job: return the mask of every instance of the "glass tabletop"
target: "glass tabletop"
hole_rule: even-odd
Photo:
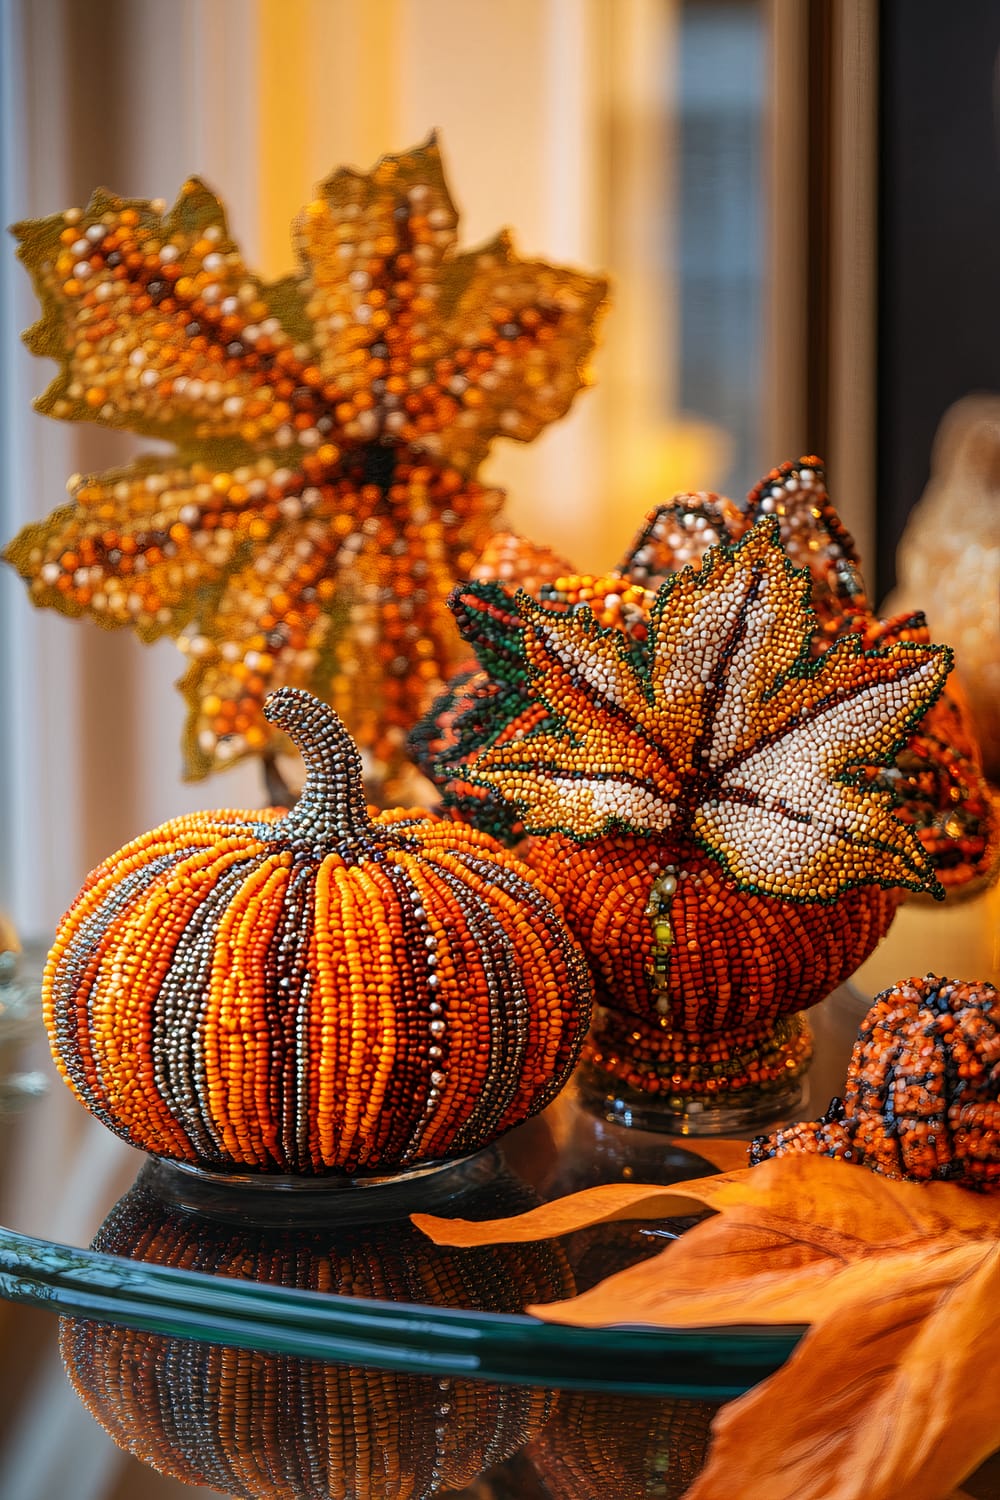
[[[566,1296],[664,1246],[662,1227],[625,1224],[578,1232],[557,1247],[543,1243],[466,1251],[433,1246],[407,1219],[417,1209],[476,1218],[519,1212],[545,1199],[600,1181],[674,1181],[712,1169],[703,1160],[592,1117],[571,1095],[497,1147],[426,1182],[367,1191],[393,1200],[372,1205],[373,1222],[311,1195],[308,1207],[268,1203],[266,1213],[235,1189],[223,1207],[191,1208],[191,1194],[158,1164],[148,1162],[105,1220],[90,1250],[0,1228],[0,1295],[78,1317],[112,1321],[125,1327],[285,1355],[358,1362],[384,1369],[462,1375],[523,1383],[690,1396],[737,1394],[780,1365],[796,1342],[800,1330],[743,1329],[669,1333],[620,1328],[597,1331],[562,1327],[522,1315],[521,1306]]]
[[[801,1335],[800,1329],[740,1328],[680,1332],[559,1327],[523,1315],[524,1305],[565,1297],[660,1249],[685,1222],[602,1225],[547,1243],[460,1250],[434,1246],[408,1222],[414,1210],[472,1218],[505,1215],[599,1182],[668,1182],[710,1170],[693,1138],[678,1149],[659,1136],[600,1118],[570,1089],[545,1112],[478,1156],[444,1171],[372,1190],[238,1192],[144,1160],[88,1117],[56,1077],[33,1005],[6,1032],[0,1018],[0,1089],[0,1276],[0,1298],[57,1311],[62,1362],[82,1403],[120,1445],[166,1475],[238,1496],[326,1495],[335,1469],[348,1495],[467,1495],[489,1500],[560,1500],[576,1496],[680,1496],[702,1463],[716,1406],[777,1369]],[[869,995],[902,975],[927,970],[997,979],[1000,896],[995,889],[965,904],[905,907],[886,941],[856,978],[810,1014],[816,1051],[799,1117],[816,1116],[842,1088],[847,1057]]]
[[[357,1360],[385,1369],[465,1373],[502,1380],[687,1396],[732,1396],[756,1382],[786,1359],[802,1330],[752,1328],[669,1333],[637,1329],[577,1330],[525,1317],[523,1305],[559,1298],[663,1247],[664,1239],[650,1226],[620,1224],[577,1234],[559,1248],[563,1269],[555,1276],[550,1245],[470,1251],[436,1249],[409,1224],[415,1210],[475,1218],[499,1216],[595,1183],[631,1180],[668,1183],[712,1169],[691,1150],[669,1149],[663,1137],[603,1120],[584,1106],[572,1087],[543,1114],[469,1162],[395,1185],[344,1191],[206,1192],[196,1179],[158,1168],[114,1140],[82,1112],[54,1074],[35,1015],[27,1034],[23,1013],[17,1027],[19,1053],[6,1046],[4,1076],[32,1080],[17,1113],[8,1104],[1,1135],[7,1151],[36,1158],[51,1114],[90,1152],[74,1170],[86,1179],[95,1154],[121,1152],[113,1179],[87,1190],[80,1180],[33,1195],[29,1213],[0,1215],[0,1296],[130,1327],[302,1357]],[[997,888],[974,900],[942,908],[905,906],[885,943],[855,980],[811,1013],[816,1053],[798,1117],[818,1114],[842,1087],[849,1049],[869,995],[893,978],[920,970],[921,946],[947,972],[953,956],[984,978],[995,961]],[[59,1224],[68,1191],[84,1198],[71,1241]],[[112,1213],[129,1168],[138,1181]],[[41,959],[29,953],[21,971],[22,984]],[[46,1077],[51,1083],[45,1098],[32,1098]],[[392,1277],[385,1272],[388,1245],[394,1253]]]

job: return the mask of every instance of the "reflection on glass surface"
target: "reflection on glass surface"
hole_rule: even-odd
[[[242,1187],[227,1210],[221,1186],[194,1203],[189,1185],[173,1185],[170,1200],[188,1228],[184,1253],[153,1235],[112,1250],[105,1230],[94,1252],[64,1245],[54,1192],[47,1221],[30,1225],[36,1234],[50,1223],[56,1244],[0,1226],[0,1295],[75,1316],[198,1339],[313,1360],[351,1360],[360,1349],[368,1366],[460,1376],[472,1370],[485,1379],[656,1396],[729,1398],[748,1388],[787,1358],[799,1335],[794,1329],[652,1331],[625,1327],[585,1330],[526,1318],[521,1310],[533,1300],[545,1300],[512,1261],[501,1301],[463,1297],[461,1286],[403,1284],[395,1297],[356,1277],[326,1275],[321,1290],[298,1290],[253,1272],[252,1258],[213,1259],[227,1236],[265,1216]],[[500,1155],[507,1169],[498,1173],[491,1157],[485,1185],[476,1160],[467,1166],[484,1195],[479,1217],[507,1213],[502,1192],[512,1172],[531,1201],[553,1198],[601,1182],[639,1181],[669,1183],[711,1170],[695,1150],[678,1149],[653,1132],[619,1127],[586,1110],[570,1088],[546,1112],[505,1137]],[[307,1206],[282,1196],[283,1223],[304,1223],[315,1236],[321,1222],[392,1244],[396,1230],[414,1244],[405,1216],[415,1210],[468,1216],[467,1200],[439,1195],[437,1179],[363,1191],[358,1196],[402,1190],[388,1223],[372,1224],[380,1208],[362,1204],[366,1226],[344,1226],[343,1192],[329,1194],[332,1203]],[[642,1223],[623,1223],[584,1230],[565,1245],[578,1290],[664,1246]],[[841,1085],[856,1023],[828,1028],[813,1063],[823,1108]],[[146,1168],[143,1192],[159,1177],[177,1170],[159,1163]],[[201,1252],[193,1230],[218,1222]],[[74,1102],[60,1089],[39,1113]],[[114,1140],[97,1127],[86,1154]],[[820,1022],[834,1001],[813,1013]]]
[[[678,107],[679,197],[676,211],[680,320],[679,407],[722,428],[731,443],[729,466],[718,482],[724,492],[741,497],[774,459],[761,452],[763,421],[761,366],[763,283],[763,138],[766,27],[760,0],[683,0],[679,11]]]
[[[561,1394],[551,1420],[529,1449],[530,1459],[554,1500],[639,1500],[680,1500],[696,1477],[705,1460],[710,1437],[710,1423],[718,1406],[700,1401],[652,1401],[647,1398],[599,1397],[579,1393]]]
[[[416,1500],[461,1489],[471,1496],[548,1500],[680,1499],[704,1460],[715,1403],[550,1390],[288,1357],[69,1317],[61,1323],[61,1349],[70,1380],[86,1407],[120,1447],[163,1474],[237,1496],[308,1500]],[[394,1302],[511,1311],[526,1302],[572,1295],[576,1263],[588,1281],[619,1269],[635,1258],[637,1229],[617,1240],[610,1225],[570,1237],[566,1251],[556,1243],[462,1251],[433,1246],[404,1221],[336,1229],[263,1227],[218,1220],[170,1205],[150,1186],[159,1180],[149,1167],[106,1219],[94,1247],[127,1258],[218,1275]],[[507,1170],[486,1189],[473,1188],[454,1207],[465,1216],[522,1211],[538,1198]]]
[[[235,1496],[421,1498],[468,1484],[485,1469],[505,1461],[541,1430],[553,1404],[546,1391],[429,1374],[408,1374],[274,1355],[79,1319],[64,1319],[60,1343],[67,1370],[80,1398],[117,1444],[157,1470],[188,1483],[208,1484]],[[207,1218],[171,1206],[150,1190],[148,1168],[98,1231],[95,1248],[128,1258],[288,1287],[397,1302],[498,1311],[518,1311],[525,1300],[549,1300],[572,1294],[573,1278],[564,1251],[552,1244],[465,1251],[435,1248],[406,1221],[337,1230],[257,1227]],[[487,1199],[476,1190],[460,1201],[461,1213],[521,1212],[539,1200],[508,1173],[493,1181]]]
[[[18,1061],[21,1048],[36,1026],[40,1015],[42,958],[36,947],[22,952],[12,928],[7,925],[4,914],[0,911],[0,1116],[17,1109],[46,1091],[47,1079],[39,1069],[23,1069]]]

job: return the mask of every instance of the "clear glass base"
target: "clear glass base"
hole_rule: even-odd
[[[493,1147],[456,1160],[425,1163],[390,1174],[294,1176],[208,1168],[149,1156],[138,1179],[145,1188],[171,1206],[208,1217],[261,1226],[285,1225],[306,1222],[318,1225],[376,1223],[398,1219],[413,1211],[433,1209],[491,1180],[498,1170],[499,1154]]]
[[[650,1132],[680,1136],[743,1135],[802,1112],[808,1100],[808,1086],[803,1076],[790,1076],[769,1085],[766,1090],[750,1090],[721,1097],[696,1098],[647,1093],[630,1088],[591,1065],[583,1064],[575,1076],[579,1099],[584,1108],[609,1123]]]

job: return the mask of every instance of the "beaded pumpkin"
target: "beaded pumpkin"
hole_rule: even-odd
[[[63,1319],[60,1340],[65,1367],[80,1400],[119,1446],[162,1474],[248,1500],[421,1500],[472,1482],[484,1469],[507,1459],[541,1430],[553,1404],[549,1392],[453,1377],[380,1370],[225,1346],[80,1319]],[[434,1247],[407,1222],[344,1230],[265,1230],[225,1224],[165,1206],[140,1181],[114,1209],[98,1234],[93,1248],[116,1256],[199,1272],[337,1295],[505,1313],[520,1311],[525,1296],[542,1302],[573,1294],[573,1280],[562,1251],[550,1244],[457,1251]],[[534,1194],[500,1177],[492,1184],[486,1214],[498,1200],[513,1214],[534,1205]],[[474,1196],[462,1208],[476,1214]]]
[[[950,664],[947,652],[918,641],[897,641],[868,653],[854,631],[815,653],[812,575],[792,568],[774,514],[763,516],[735,547],[715,544],[718,529],[703,515],[694,542],[706,549],[701,569],[669,573],[648,537],[639,552],[652,580],[667,573],[656,594],[633,600],[620,588],[609,607],[631,616],[630,628],[604,627],[586,601],[538,600],[483,584],[461,590],[455,613],[495,685],[470,689],[473,710],[456,723],[463,780],[507,800],[532,836],[525,857],[556,889],[594,970],[600,1009],[584,1056],[614,1082],[673,1100],[696,1096],[709,1100],[784,1085],[807,1064],[808,1045],[796,1013],[824,997],[865,958],[888,927],[904,888],[941,892],[924,847],[893,813],[892,796],[864,771],[892,758],[938,695]]]
[[[359,754],[333,710],[300,689],[284,688],[269,698],[265,712],[301,749],[307,773],[303,794],[291,813],[223,812],[182,817],[135,840],[93,872],[59,927],[44,978],[45,1017],[58,1067],[86,1107],[129,1143],[153,1154],[206,1166],[289,1173],[385,1171],[475,1151],[540,1109],[555,1095],[573,1065],[589,1018],[591,985],[585,962],[544,883],[485,833],[403,809],[370,817],[364,802]]]
[[[309,688],[332,703],[383,774],[401,758],[406,733],[459,661],[460,645],[446,607],[447,593],[469,572],[492,532],[504,495],[477,476],[495,438],[529,441],[565,412],[583,384],[608,290],[603,279],[519,257],[507,230],[476,249],[458,250],[458,215],[433,136],[424,146],[380,160],[369,174],[341,168],[323,183],[292,229],[298,265],[291,275],[267,284],[246,265],[217,197],[196,177],[185,183],[174,206],[97,191],[87,206],[15,226],[20,257],[30,271],[43,315],[25,337],[30,349],[61,366],[37,409],[61,420],[96,422],[176,445],[107,473],[69,479],[69,502],[16,537],[4,554],[26,581],[32,602],[112,628],[130,627],[144,642],[171,635],[189,663],[181,687],[190,709],[184,736],[185,775],[196,779],[245,757],[285,749],[261,711],[266,693],[286,683]]]
[[[836,1099],[819,1121],[797,1124],[757,1138],[751,1148],[751,1163],[790,1153],[818,1154],[860,1163],[887,1177],[925,1181],[946,1180],[984,1191],[1000,1187],[1000,996],[989,982],[963,982],[930,975],[901,982],[877,996],[861,1026],[848,1069],[844,1100]]]

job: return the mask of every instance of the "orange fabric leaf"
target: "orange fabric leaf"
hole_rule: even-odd
[[[767,1495],[769,1500],[932,1500],[938,1500],[994,1451],[1000,1441],[1000,1421],[995,1378],[1000,1359],[1000,1246],[980,1243],[955,1247],[900,1277],[892,1256],[857,1291],[856,1298],[824,1316],[777,1373],[722,1410],[715,1419],[709,1462],[685,1500],[731,1500],[737,1473],[742,1494]]]
[[[528,1242],[553,1238],[598,1224],[616,1221],[692,1214],[699,1206],[714,1206],[713,1201],[734,1178],[748,1175],[749,1168],[740,1173],[712,1176],[666,1187],[636,1184],[605,1184],[541,1205],[522,1214],[502,1219],[478,1221],[444,1218],[419,1213],[411,1216],[412,1222],[437,1244],[464,1248],[505,1243]]]
[[[706,1161],[721,1172],[728,1173],[748,1167],[749,1145],[748,1140],[719,1137],[668,1136],[663,1139],[666,1150],[679,1150]]]
[[[995,1376],[1000,1367],[1000,1199],[944,1183],[918,1184],[882,1178],[821,1157],[795,1156],[771,1160],[758,1167],[662,1188],[618,1183],[585,1191],[512,1220],[476,1225],[415,1218],[439,1243],[480,1244],[562,1233],[610,1220],[689,1212],[693,1201],[717,1210],[658,1256],[619,1272],[575,1299],[527,1308],[540,1319],[576,1326],[710,1327],[812,1325],[786,1365],[718,1415],[709,1462],[685,1500],[727,1500],[734,1494],[767,1495],[770,1500],[941,1500],[1000,1444],[1000,1417]]]

